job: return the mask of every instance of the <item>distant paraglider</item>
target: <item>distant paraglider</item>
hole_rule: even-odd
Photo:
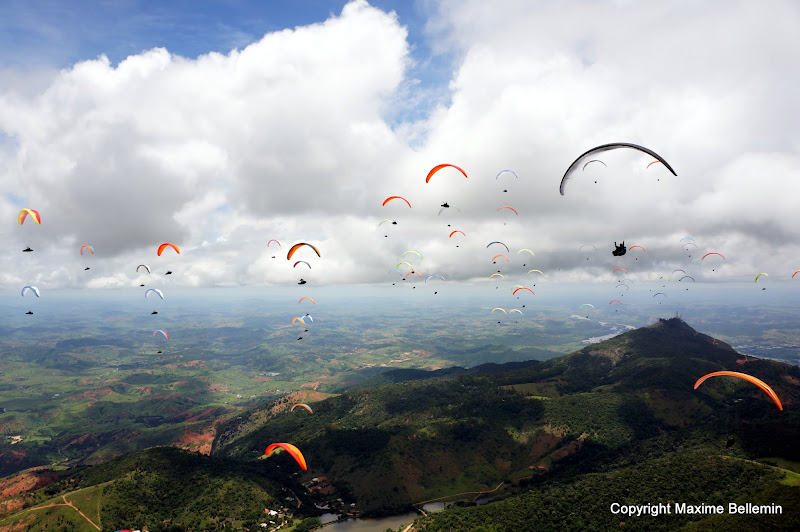
[[[391,196],[389,197],[388,197],[383,201],[382,206],[386,206],[389,201],[397,199],[404,201],[408,206],[410,208],[412,207],[410,203],[406,198],[399,196]]]
[[[23,225],[23,224],[26,219],[29,214],[37,225],[41,225],[41,218],[39,213],[37,210],[29,209],[21,209],[18,214],[18,221],[19,225]]]
[[[179,249],[175,244],[171,243],[163,243],[158,247],[157,252],[157,256],[161,256],[162,252],[168,247],[171,247],[177,254],[181,254]]]
[[[290,260],[293,255],[299,248],[303,246],[307,246],[311,248],[315,252],[318,257],[321,257],[319,250],[314,246],[310,244],[301,242],[293,245],[290,249],[287,254],[287,260]]]
[[[627,250],[624,241],[621,244],[617,245],[616,241],[614,244],[616,249],[612,251],[612,255],[615,256],[622,256],[626,254]]]
[[[34,286],[27,285],[22,288],[21,292],[21,296],[25,296],[27,292],[31,292],[35,294],[37,298],[40,297],[40,293],[38,288]]]
[[[430,170],[426,177],[425,182],[428,183],[433,175],[440,170],[447,167],[451,167],[454,168],[463,174],[466,179],[468,177],[465,171],[459,167],[452,164],[439,164]]]
[[[301,407],[305,409],[310,413],[313,414],[313,411],[309,405],[301,403],[300,403],[293,405],[290,410],[290,412],[293,412],[297,407]]]

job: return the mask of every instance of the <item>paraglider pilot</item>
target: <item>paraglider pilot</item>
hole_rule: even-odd
[[[613,256],[620,256],[625,255],[627,250],[623,241],[619,246],[615,241],[614,246],[615,244],[615,250],[611,252]]]

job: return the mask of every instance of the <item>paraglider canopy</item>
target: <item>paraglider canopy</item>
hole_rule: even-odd
[[[299,449],[295,446],[291,444],[287,443],[273,443],[266,448],[265,453],[266,456],[269,456],[273,450],[280,448],[288,452],[295,460],[301,468],[302,470],[307,471],[307,466],[306,461],[303,455]]]
[[[29,213],[37,225],[41,225],[41,218],[39,213],[37,210],[29,209],[22,209],[18,214],[18,221],[19,225],[23,225],[24,222]]]
[[[570,178],[572,173],[585,161],[592,158],[595,154],[611,150],[623,148],[629,148],[641,151],[650,155],[663,164],[673,175],[678,176],[672,168],[662,157],[648,148],[638,145],[630,143],[620,143],[603,144],[585,152],[580,156],[569,166],[562,179],[559,190],[561,195],[565,195],[565,187]],[[589,160],[584,166],[590,162]]]

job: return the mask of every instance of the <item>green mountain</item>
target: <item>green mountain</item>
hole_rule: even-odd
[[[288,411],[297,398],[287,397],[260,406],[219,425],[209,457],[163,447],[132,453],[97,466],[65,471],[37,471],[0,481],[0,530],[43,529],[70,518],[76,526],[92,526],[65,504],[27,511],[21,505],[37,507],[80,500],[104,526],[155,530],[260,529],[265,508],[281,509],[281,520],[318,516],[322,507],[357,515],[376,515],[400,512],[433,500],[458,500],[463,505],[421,517],[414,530],[606,530],[620,528],[636,530],[715,530],[721,527],[787,529],[800,527],[800,437],[800,367],[739,355],[727,345],[697,332],[679,319],[670,319],[588,346],[572,354],[538,363],[447,369],[436,372],[390,371],[335,396],[311,403],[314,414],[300,408]],[[733,502],[783,505],[783,515],[706,515],[626,516],[609,510],[614,502],[626,505],[676,503],[716,505]],[[701,375],[722,369],[754,374],[772,386],[785,408],[781,412],[764,392],[744,380],[727,377],[710,379],[695,391],[692,385]],[[305,454],[309,471],[303,472],[285,451],[263,457],[266,446],[274,442],[291,442]],[[480,496],[495,498],[488,505],[470,506]],[[30,490],[8,488],[15,485],[31,485]]]

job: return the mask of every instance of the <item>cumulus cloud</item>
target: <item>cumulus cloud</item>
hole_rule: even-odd
[[[301,275],[284,256],[289,245],[300,240],[315,243],[324,255],[305,257],[313,268],[301,276],[316,284],[384,281],[404,250],[418,249],[425,257],[413,267],[452,279],[483,280],[499,268],[517,280],[536,267],[554,278],[581,280],[607,278],[613,266],[633,266],[642,278],[680,268],[712,280],[698,252],[723,251],[729,261],[721,270],[731,278],[748,277],[756,271],[793,272],[800,250],[793,198],[799,196],[798,162],[800,107],[791,88],[800,83],[800,69],[794,59],[800,10],[793,2],[773,2],[768,9],[750,2],[671,3],[482,1],[440,1],[425,29],[432,50],[455,57],[447,105],[439,103],[418,121],[396,124],[394,107],[425,106],[407,73],[415,58],[402,19],[356,0],[320,23],[270,33],[240,49],[185,59],[159,47],[129,57],[114,67],[106,57],[79,62],[42,82],[41,72],[27,82],[21,73],[0,90],[0,175],[5,193],[0,202],[7,240],[1,266],[24,274],[4,274],[0,282],[12,286],[20,276],[59,286],[115,287],[140,284],[134,266],[145,261],[161,273],[172,267],[176,286],[219,286],[294,283]],[[664,156],[678,172],[678,178],[636,151],[608,152],[601,157],[607,166],[587,166],[561,197],[557,189],[566,167],[587,148],[614,141],[641,143]],[[37,207],[44,217],[42,227],[14,227],[16,209]],[[646,256],[615,259],[610,253],[614,240],[647,247]],[[510,264],[492,264],[487,242],[501,240],[511,247]],[[167,240],[181,245],[181,256],[155,258],[155,247]],[[459,164],[470,178],[446,168],[425,184],[427,170],[439,163]],[[700,247],[691,258],[678,239],[689,234]],[[577,249],[588,242],[600,250],[588,261]],[[414,208],[396,202],[380,205],[390,194],[406,196]],[[83,242],[95,246],[96,256],[81,258],[77,252]],[[271,237],[283,242],[280,250],[265,247]],[[21,258],[18,249],[28,245],[37,251]],[[532,248],[536,256],[523,259],[518,249]],[[468,236],[447,238],[457,228]],[[398,222],[377,227],[384,217]],[[512,205],[520,215],[497,208]],[[452,206],[439,216],[442,201]]]

